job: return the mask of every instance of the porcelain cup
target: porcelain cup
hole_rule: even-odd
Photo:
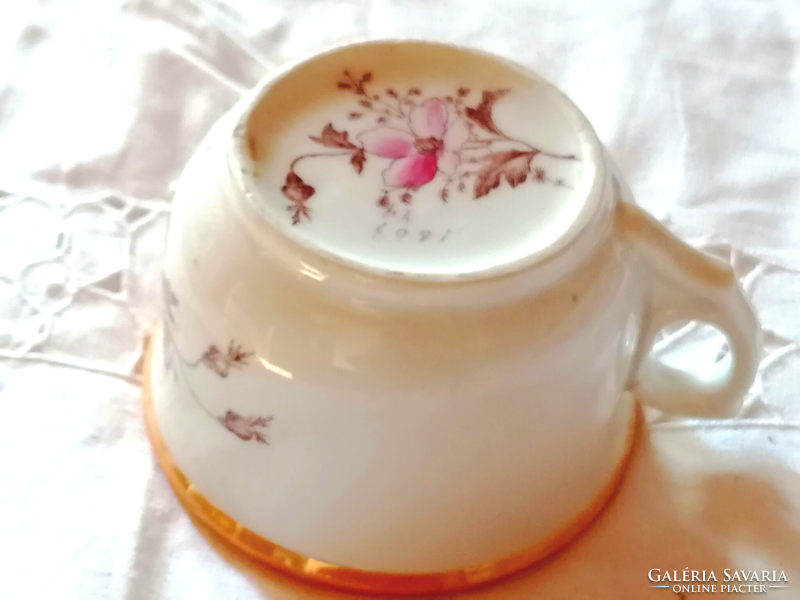
[[[639,208],[588,121],[568,98],[537,75],[502,58],[466,48],[419,41],[387,40],[347,44],[285,65],[269,75],[213,128],[187,165],[177,188],[164,260],[164,316],[150,356],[144,411],[158,458],[185,506],[231,543],[270,565],[337,587],[385,594],[431,592],[469,587],[518,570],[560,547],[594,518],[620,481],[635,431],[636,402],[668,413],[710,418],[735,414],[757,371],[759,325],[729,266],[684,244]],[[681,371],[649,356],[659,331],[681,320],[700,320],[719,328],[728,338],[728,353],[712,367]]]

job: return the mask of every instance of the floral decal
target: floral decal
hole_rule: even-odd
[[[241,369],[248,365],[248,360],[254,353],[243,350],[241,345],[231,340],[224,352],[215,344],[210,344],[200,357],[195,360],[187,360],[180,351],[171,332],[176,320],[175,310],[181,305],[167,277],[162,275],[162,289],[164,305],[163,350],[164,370],[171,373],[175,379],[182,375],[187,390],[197,405],[208,415],[242,440],[268,444],[263,430],[267,428],[272,420],[272,416],[256,416],[244,417],[229,409],[221,416],[216,415],[204,405],[197,393],[192,387],[187,376],[187,371],[196,369],[202,365],[215,373],[222,378],[227,378],[232,371]]]
[[[483,90],[478,105],[468,106],[471,90],[461,87],[452,96],[424,98],[421,88],[412,88],[403,93],[388,87],[383,93],[374,93],[367,88],[374,78],[369,72],[357,77],[345,69],[338,88],[357,97],[359,109],[348,114],[349,120],[373,120],[373,125],[362,127],[352,140],[349,132],[337,130],[332,123],[326,125],[319,136],[309,136],[312,141],[331,151],[304,154],[292,160],[281,191],[290,202],[287,207],[294,226],[312,217],[308,203],[317,191],[297,174],[298,163],[309,159],[347,157],[352,168],[360,175],[370,157],[386,163],[382,170],[383,186],[378,194],[377,206],[390,212],[394,203],[411,204],[415,190],[432,183],[440,173],[438,197],[447,203],[453,189],[462,194],[471,194],[474,200],[485,196],[505,182],[513,188],[529,180],[534,183],[570,187],[562,180],[549,178],[543,166],[532,168],[532,162],[539,155],[565,160],[575,160],[575,156],[550,153],[507,135],[495,123],[492,113],[494,105],[509,90]]]
[[[216,345],[210,345],[201,357],[200,361],[215,372],[222,378],[226,378],[232,368],[239,369],[243,366],[247,365],[247,359],[254,353],[242,351],[241,346],[231,341],[226,352],[222,353]]]
[[[245,418],[233,411],[227,410],[224,416],[218,418],[218,421],[227,429],[246,442],[251,440],[268,445],[268,442],[263,433],[258,429],[263,429],[267,428],[273,417],[264,417],[262,416]]]

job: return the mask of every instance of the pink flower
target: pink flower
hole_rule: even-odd
[[[442,101],[436,98],[427,100],[420,106],[413,108],[409,114],[409,124],[410,132],[390,127],[384,127],[368,130],[357,136],[365,151],[380,157],[395,159],[383,173],[383,178],[386,185],[396,187],[417,188],[431,181],[439,170],[449,176],[455,172],[461,161],[459,151],[469,137],[469,127],[463,119],[456,117],[447,123],[447,109]]]

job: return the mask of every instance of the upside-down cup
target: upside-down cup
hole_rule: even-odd
[[[468,588],[519,570],[554,551],[580,532],[602,508],[623,476],[635,429],[636,401],[670,413],[709,417],[735,414],[756,373],[759,326],[729,266],[686,246],[636,206],[587,120],[569,99],[537,75],[503,59],[462,47],[392,39],[345,45],[280,68],[271,74],[214,127],[188,164],[176,192],[164,263],[165,313],[149,354],[144,401],[145,417],[158,459],[185,507],[234,546],[271,566],[332,586],[382,594],[408,594]],[[689,318],[713,324],[728,337],[728,354],[713,367],[685,373],[649,356],[654,338],[666,325]]]

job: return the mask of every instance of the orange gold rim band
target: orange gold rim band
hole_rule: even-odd
[[[158,462],[180,502],[189,514],[197,518],[230,545],[269,566],[301,578],[339,589],[374,594],[409,595],[461,590],[477,586],[507,576],[539,561],[565,546],[592,523],[614,495],[622,480],[628,465],[639,420],[638,406],[632,413],[623,455],[608,482],[586,509],[564,528],[523,553],[484,566],[438,573],[413,574],[373,572],[341,567],[309,558],[277,545],[242,526],[226,515],[199,492],[177,466],[168,449],[157,425],[153,403],[150,376],[152,353],[151,341],[144,368],[142,401],[145,426]]]

